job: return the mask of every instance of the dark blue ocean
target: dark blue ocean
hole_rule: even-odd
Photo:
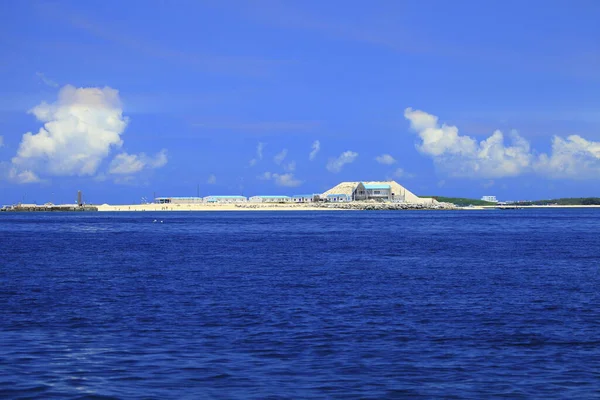
[[[544,398],[587,399],[600,397],[600,209],[544,209],[492,211],[129,213],[0,213],[0,398],[189,398],[374,398]]]

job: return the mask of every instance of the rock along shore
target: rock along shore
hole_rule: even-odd
[[[98,211],[301,211],[354,210],[455,210],[459,208],[452,204],[446,203],[423,204],[403,203],[356,202],[355,202],[350,203],[259,203],[225,204],[208,204],[204,203],[196,204],[152,204],[130,205],[110,205],[106,204],[98,206]]]
[[[454,210],[459,209],[454,204],[448,203],[437,202],[433,204],[400,203],[387,203],[365,202],[351,202],[349,203],[315,203],[314,207],[322,208],[352,210]]]

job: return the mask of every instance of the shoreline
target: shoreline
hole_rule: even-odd
[[[160,204],[118,205],[111,205],[105,204],[96,206],[99,212],[131,212],[166,211],[170,212],[175,211],[183,211],[187,212],[198,211],[312,211],[337,211],[350,210],[354,211],[369,210],[442,210],[459,209],[456,207],[445,203],[431,204],[391,203],[320,203],[318,206],[313,203],[281,204],[250,203],[238,204],[174,204],[170,205]]]
[[[209,205],[207,204],[181,205],[171,205],[167,206],[160,204],[147,204],[143,205],[105,205],[97,206],[98,212],[172,212],[183,211],[187,212],[202,211],[214,212],[215,211],[304,211],[316,211],[323,210],[323,208],[311,206],[277,205],[261,205],[257,207],[245,206],[230,204]]]
[[[500,210],[499,206],[480,206],[460,207],[448,203],[426,204],[402,203],[375,203],[354,202],[350,203],[302,203],[283,204],[279,203],[270,204],[266,203],[220,204],[208,204],[204,203],[194,204],[174,204],[170,205],[160,204],[134,204],[112,205],[107,204],[99,205],[88,205],[83,208],[77,208],[72,205],[62,205],[49,207],[43,206],[34,206],[30,205],[21,209],[2,209],[1,212],[63,212],[67,211],[78,212],[205,212],[238,211],[372,211],[428,210],[433,211],[446,210],[468,211],[475,210],[479,211],[486,210]],[[525,206],[507,207],[503,211],[526,209],[559,209],[582,208],[600,208],[600,205],[529,205]]]

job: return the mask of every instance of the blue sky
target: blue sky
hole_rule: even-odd
[[[288,194],[321,192],[343,180],[396,180],[417,194],[474,197],[491,194],[505,200],[600,195],[600,3],[596,1],[300,1],[132,1],[105,1],[4,1],[0,6],[0,204],[19,202],[70,202],[80,188],[89,202],[134,203],[154,195],[195,195],[199,184],[201,194]]]

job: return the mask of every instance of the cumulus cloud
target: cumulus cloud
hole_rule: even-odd
[[[386,165],[391,165],[395,163],[396,163],[396,161],[391,155],[387,154],[383,154],[381,155],[376,157],[375,159],[378,163]]]
[[[288,152],[288,150],[287,149],[283,149],[282,151],[275,155],[273,159],[275,163],[276,164],[278,165],[282,163],[286,157]]]
[[[342,153],[339,157],[330,159],[326,167],[328,171],[335,173],[339,172],[343,169],[344,165],[349,164],[355,161],[358,156],[358,153],[351,151],[347,151]]]
[[[412,129],[419,135],[422,142],[416,146],[420,152],[433,158],[437,166],[451,176],[460,177],[473,177],[496,178],[519,175],[531,167],[533,160],[529,143],[516,132],[511,133],[511,145],[505,145],[503,132],[495,131],[490,137],[478,143],[475,139],[464,135],[460,135],[457,127],[438,123],[438,117],[422,111],[406,108],[404,115],[409,120]]]
[[[571,135],[566,138],[554,136],[552,140],[552,148],[550,154],[536,152],[531,149],[530,144],[515,131],[511,132],[511,145],[505,145],[503,133],[497,130],[488,138],[479,142],[468,136],[459,134],[457,127],[439,123],[437,117],[422,111],[406,108],[404,115],[409,120],[412,129],[417,133],[421,140],[417,147],[422,153],[432,157],[439,168],[456,177],[497,178],[515,176],[525,173],[533,173],[555,179],[600,179],[600,142],[589,141],[578,135]]]
[[[164,166],[168,162],[166,150],[163,149],[153,157],[149,157],[144,153],[136,154],[120,153],[114,157],[109,166],[109,174],[123,175],[134,174],[148,168],[152,169]]]
[[[292,173],[288,173],[286,174],[273,174],[272,176],[278,186],[292,187],[296,187],[301,185],[303,182],[295,178],[293,174]]]
[[[10,180],[23,184],[34,183],[38,183],[42,181],[35,173],[29,170],[18,171],[15,167],[10,168],[8,176]]]
[[[72,86],[65,86],[59,93],[58,100],[51,104],[43,102],[29,111],[40,121],[45,123],[36,135],[30,132],[24,134],[16,155],[12,160],[14,167],[20,171],[30,170],[34,172],[43,171],[50,175],[93,175],[104,158],[108,156],[111,149],[122,147],[121,135],[127,126],[127,119],[123,117],[118,91],[110,88],[76,88]]]
[[[213,174],[212,174],[208,177],[207,182],[207,184],[216,184],[217,180],[215,175]]]
[[[44,123],[37,133],[27,132],[23,136],[16,154],[11,161],[9,179],[22,183],[39,181],[41,176],[90,176],[95,174],[103,160],[107,158],[112,150],[121,148],[123,144],[121,137],[129,121],[124,117],[118,91],[109,87],[99,88],[77,88],[67,85],[59,91],[57,100],[53,103],[42,102],[28,112]],[[121,154],[116,156],[111,167],[112,171],[140,170],[140,165],[157,168],[167,163],[166,153],[163,149],[153,160],[142,153],[138,155]]]
[[[585,179],[596,178],[600,178],[600,142],[589,141],[577,135],[571,135],[564,139],[556,135],[552,141],[552,151],[550,155],[545,154],[541,154],[534,168],[537,172],[552,178]]]
[[[315,140],[312,145],[312,150],[309,155],[309,160],[314,160],[317,154],[320,150],[320,142],[319,140]]]
[[[277,186],[296,187],[302,185],[303,181],[296,179],[292,173],[280,174],[268,172],[265,172],[257,177],[257,178],[261,180],[273,180]]]

